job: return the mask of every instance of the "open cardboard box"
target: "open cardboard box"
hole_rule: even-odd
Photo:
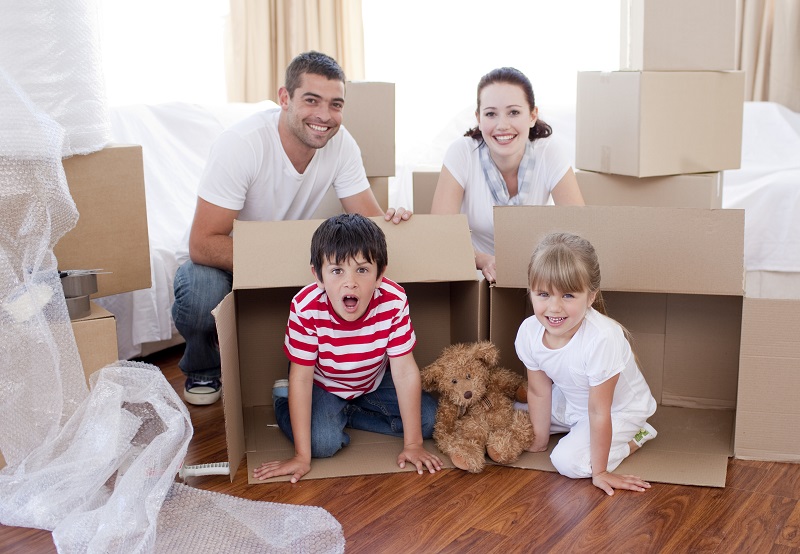
[[[322,221],[234,222],[234,289],[215,310],[222,363],[223,397],[228,455],[232,478],[246,454],[249,480],[253,484],[252,472],[262,461],[288,458],[294,454],[294,447],[276,426],[272,404],[272,386],[275,380],[287,377],[288,362],[283,352],[284,333],[292,297],[313,279],[310,269],[310,243],[312,235]],[[470,342],[488,338],[488,286],[474,267],[474,255],[466,219],[463,215],[443,216],[415,215],[410,221],[395,225],[373,217],[386,234],[389,251],[388,277],[403,285],[408,295],[411,315],[417,338],[414,354],[420,369],[434,360],[444,347],[454,342]],[[331,458],[313,460],[309,478],[407,471],[397,467],[396,458],[402,448],[402,439],[378,434],[350,430],[351,444]],[[432,441],[426,441],[426,448],[438,453]]]
[[[597,206],[575,207],[532,207],[494,208],[497,281],[490,294],[490,338],[499,346],[503,365],[524,372],[513,345],[519,323],[531,314],[527,293],[527,266],[530,254],[542,236],[553,231],[570,231],[591,240],[599,256],[603,289],[610,316],[631,330],[643,372],[660,407],[651,421],[659,436],[621,464],[617,472],[635,474],[651,481],[721,487],[725,485],[727,461],[730,456],[777,461],[800,461],[800,437],[784,432],[800,424],[800,409],[796,400],[800,388],[799,301],[744,298],[743,278],[744,211],[738,210]],[[554,471],[547,453],[525,453],[514,466]]]

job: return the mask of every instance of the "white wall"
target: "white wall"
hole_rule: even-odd
[[[109,105],[182,101],[205,104],[220,104],[226,101],[224,57],[224,31],[229,8],[228,0],[139,0],[135,2],[123,2],[119,0],[98,0],[101,22],[101,46]]]

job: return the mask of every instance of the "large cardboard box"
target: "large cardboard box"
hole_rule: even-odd
[[[700,71],[735,70],[737,2],[732,0],[621,0],[620,38],[620,69],[639,71]]]
[[[722,207],[722,172],[641,178],[585,171],[576,171],[576,177],[583,197],[587,205],[647,206],[654,207],[687,207],[717,209]]]
[[[430,214],[433,198],[438,181],[440,173],[439,171],[414,171],[412,174],[413,198],[414,213],[419,214]]]
[[[344,116],[344,126],[354,137],[361,151],[367,177],[386,177],[395,175],[395,83],[350,81],[346,83],[346,98]]]
[[[744,94],[744,73],[739,71],[725,72],[578,72],[576,118],[576,165],[578,169],[638,177],[714,172],[740,168]]]
[[[118,351],[115,316],[94,302],[91,302],[91,314],[85,317],[71,322],[73,332],[86,379],[88,384],[89,376],[96,371],[118,360]]]
[[[246,454],[249,475],[263,460],[288,458],[294,454],[293,446],[275,425],[271,394],[273,381],[286,377],[288,363],[283,351],[284,333],[292,297],[304,286],[313,281],[309,260],[310,239],[320,220],[268,222],[234,222],[234,289],[215,310],[222,363],[223,396],[228,454],[232,477]],[[415,215],[412,219],[399,225],[388,223],[381,218],[373,218],[385,232],[389,249],[388,277],[402,284],[408,294],[411,318],[418,338],[413,354],[420,368],[432,362],[446,345],[457,342],[469,342],[488,338],[488,287],[474,267],[474,257],[466,217],[462,215],[445,216]],[[402,439],[352,430],[350,445],[329,459],[313,459],[310,478],[404,471],[396,466],[396,457],[402,448]],[[427,441],[427,448],[436,449],[431,440]],[[280,253],[280,263],[275,263],[275,253]]]
[[[137,145],[112,145],[92,154],[75,156],[62,160],[69,188],[79,212],[78,224],[56,244],[54,251],[60,270],[81,269],[102,269],[105,273],[98,275],[98,292],[91,296],[95,298],[151,287],[151,278],[149,245],[143,169],[142,148]]]
[[[525,373],[512,345],[520,322],[531,314],[527,293],[527,265],[533,248],[543,235],[553,231],[571,231],[590,240],[598,253],[602,277],[601,287],[611,316],[629,329],[647,381],[660,407],[650,421],[659,432],[657,439],[622,463],[617,472],[636,474],[653,481],[724,487],[729,456],[785,461],[800,461],[800,438],[783,432],[800,424],[800,411],[795,400],[800,389],[800,346],[795,338],[800,327],[800,302],[744,298],[743,293],[743,262],[744,212],[739,210],[595,206],[577,207],[534,207],[495,208],[498,281],[491,291],[490,337],[500,348],[503,364]],[[547,454],[524,454],[516,466],[553,470]]]

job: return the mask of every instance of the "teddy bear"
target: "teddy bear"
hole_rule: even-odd
[[[527,412],[514,409],[514,400],[525,379],[512,371],[497,366],[500,354],[494,344],[488,341],[456,344],[446,347],[435,361],[421,371],[422,386],[427,392],[438,393],[439,399],[433,436],[438,448],[449,457],[456,467],[474,473],[482,472],[485,464],[485,453],[496,463],[505,464],[514,462],[533,441],[533,429]]]

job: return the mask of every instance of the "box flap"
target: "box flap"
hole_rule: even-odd
[[[415,215],[410,220],[397,225],[378,217],[371,218],[380,226],[386,235],[389,253],[388,277],[400,283],[425,282],[474,281],[476,276],[473,251],[466,216],[460,214],[447,216]],[[234,221],[234,289],[301,287],[313,281],[310,265],[310,250],[311,236],[323,220],[252,222]]]
[[[725,487],[728,459],[732,454],[729,438],[732,434],[734,415],[731,410],[710,410],[679,408],[660,406],[649,421],[658,432],[658,436],[620,464],[615,473],[636,475],[647,481],[699,486]],[[539,453],[525,453],[511,466],[546,471],[555,471],[549,457],[554,446],[563,435],[553,435],[547,451]]]
[[[230,476],[232,481],[245,452],[245,441],[238,353],[238,344],[234,293],[229,293],[212,312],[215,318],[219,342],[223,390],[222,396],[228,454],[228,460],[230,467]]]
[[[742,296],[744,289],[744,211],[685,208],[667,208],[604,206],[567,207],[563,206],[517,206],[494,208],[497,287],[527,288],[527,269],[530,254],[540,239],[549,232],[564,231],[580,235],[592,242],[599,256],[603,290],[640,292],[706,294]]]

